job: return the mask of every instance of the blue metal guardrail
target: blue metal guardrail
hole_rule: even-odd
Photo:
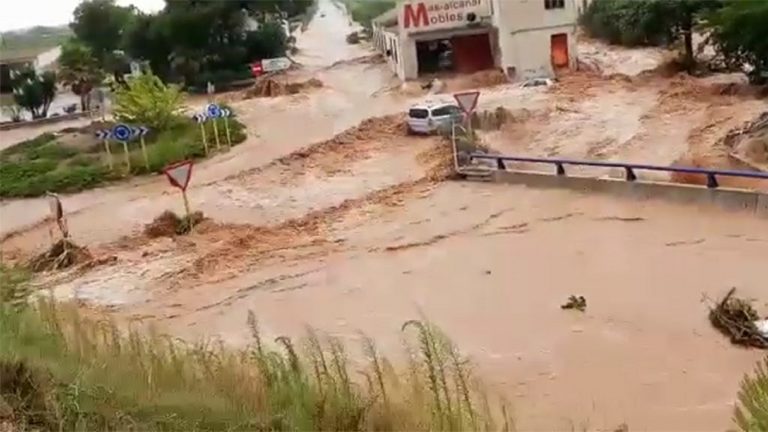
[[[565,165],[601,167],[608,168],[621,168],[625,170],[625,181],[637,181],[635,170],[674,172],[707,175],[707,188],[715,188],[720,187],[716,176],[723,176],[760,179],[768,181],[768,173],[731,170],[722,170],[686,167],[663,166],[618,162],[594,161],[563,159],[507,156],[501,155],[493,155],[478,153],[470,154],[470,160],[476,159],[495,160],[498,169],[507,170],[504,161],[538,163],[555,165],[557,175],[566,176]]]

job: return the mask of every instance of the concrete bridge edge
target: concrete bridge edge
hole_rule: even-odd
[[[493,171],[493,181],[501,183],[522,184],[532,187],[547,188],[562,188],[582,192],[594,192],[605,193],[635,200],[660,200],[688,205],[693,205],[713,207],[731,211],[744,211],[768,219],[768,195],[755,191],[724,188],[712,189],[700,186],[660,182],[638,181],[632,182],[609,178],[570,176],[557,176],[549,174],[519,171],[499,171]]]

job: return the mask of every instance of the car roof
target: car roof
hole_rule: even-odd
[[[431,109],[443,107],[448,106],[457,106],[456,102],[440,101],[427,101],[415,104],[410,107],[412,109],[416,108],[417,109]]]

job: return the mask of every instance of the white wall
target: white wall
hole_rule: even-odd
[[[383,28],[378,27],[374,29],[374,42],[378,50],[384,54],[388,64],[393,71],[402,79],[406,79],[405,67],[404,65],[408,60],[404,60],[404,55],[408,56],[408,52],[404,53],[400,38],[398,34]],[[390,51],[390,55],[387,57],[387,51]]]
[[[501,67],[507,73],[510,67],[515,69],[517,79],[527,79],[537,77],[551,77],[555,75],[551,63],[551,36],[560,33],[567,33],[570,68],[575,68],[577,59],[576,31],[578,14],[576,7],[576,0],[565,0],[565,7],[561,9],[545,9],[545,0],[494,0],[494,22],[499,30],[499,48],[501,55]]]
[[[554,77],[554,72],[551,62],[551,36],[560,33],[568,34],[569,63],[571,68],[575,70],[577,55],[576,36],[572,25],[563,27],[522,32],[513,35],[505,34],[500,42],[502,53],[502,68],[506,73],[510,67],[516,70],[516,79],[527,79],[539,77]]]
[[[523,30],[570,25],[577,24],[578,13],[576,7],[576,0],[564,0],[565,7],[561,9],[545,9],[545,0],[494,0],[494,22],[498,28],[506,32],[517,32]]]

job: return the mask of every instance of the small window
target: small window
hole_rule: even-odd
[[[544,0],[545,9],[549,10],[554,9],[564,9],[565,7],[565,0]]]
[[[408,114],[410,118],[421,119],[426,119],[429,115],[429,111],[425,109],[414,108],[409,110],[409,114]]]

